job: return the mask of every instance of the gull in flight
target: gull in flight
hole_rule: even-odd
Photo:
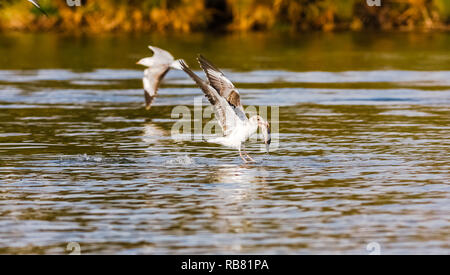
[[[160,81],[161,81],[170,69],[175,69],[182,70],[180,66],[179,59],[175,61],[173,56],[168,52],[162,49],[153,46],[149,46],[150,50],[155,54],[151,57],[147,57],[142,59],[137,62],[137,64],[142,65],[148,67],[144,72],[143,82],[145,99],[146,105],[146,109],[149,110],[154,99],[157,95],[157,91],[159,86]]]
[[[223,136],[208,140],[208,142],[216,143],[239,150],[240,156],[244,162],[254,161],[245,150],[244,144],[252,135],[256,133],[259,127],[261,128],[267,151],[271,141],[270,131],[270,127],[268,122],[264,120],[261,116],[257,115],[247,118],[240,100],[240,94],[230,80],[226,78],[224,74],[216,67],[202,56],[200,55],[198,60],[208,79],[208,82],[202,79],[193,72],[182,59],[180,62],[181,68],[191,77],[202,90],[209,101],[213,106],[216,117],[223,132]]]
[[[31,3],[37,8],[44,14],[48,17],[48,15],[39,5],[36,1],[32,0],[26,0]]]

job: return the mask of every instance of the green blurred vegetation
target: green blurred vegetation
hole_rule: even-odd
[[[322,30],[326,31],[351,29],[353,30],[370,29],[389,30],[394,29],[406,30],[427,29],[449,29],[450,17],[450,0],[381,0],[381,7],[369,7],[365,0],[196,0],[104,0],[100,1],[84,0],[80,7],[69,7],[65,0],[44,0],[38,1],[50,16],[45,18],[30,2],[23,0],[1,0],[0,5],[0,30],[25,30],[29,31],[42,30],[83,31],[97,32],[112,31],[147,31],[164,32],[168,31],[185,32],[212,30],[240,31],[277,30]]]

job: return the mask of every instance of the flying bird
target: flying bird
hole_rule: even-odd
[[[48,17],[48,15],[40,6],[36,1],[32,0],[26,0],[31,3],[44,14]]]
[[[168,52],[162,49],[153,46],[149,46],[150,50],[155,54],[151,57],[147,57],[142,59],[137,62],[137,64],[142,65],[148,67],[148,68],[144,70],[143,85],[146,105],[146,109],[149,110],[154,99],[157,95],[159,84],[164,77],[171,69],[175,69],[182,70],[180,66],[179,59],[175,61],[173,56]]]
[[[267,150],[271,142],[270,127],[269,123],[262,118],[261,116],[257,115],[247,118],[240,100],[240,94],[231,81],[215,66],[205,58],[200,55],[198,59],[200,65],[206,74],[208,81],[203,80],[192,71],[182,59],[180,62],[181,68],[191,77],[202,90],[214,109],[216,118],[223,132],[223,136],[209,139],[208,142],[216,143],[239,150],[239,154],[244,162],[254,161],[245,150],[245,143],[252,135],[256,133],[259,127],[261,128]]]

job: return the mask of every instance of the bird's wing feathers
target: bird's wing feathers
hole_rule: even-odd
[[[247,120],[243,107],[240,100],[240,95],[238,91],[235,87],[233,83],[214,65],[203,56],[199,54],[198,61],[202,69],[203,69],[209,81],[210,85],[216,89],[222,97],[226,99],[228,103],[233,106],[232,107],[241,120]]]
[[[235,88],[232,82],[228,79],[225,76],[219,69],[204,57],[201,55],[199,55],[198,60],[202,69],[203,69],[206,74],[211,86],[213,86],[217,91],[221,92],[223,91],[235,89]]]
[[[28,0],[28,2],[32,3],[35,7],[39,9],[41,12],[47,16],[49,15],[42,9],[38,3],[33,0]]]
[[[169,70],[170,69],[166,66],[154,66],[150,68],[149,68],[144,71],[144,75],[143,80],[145,95],[146,105],[146,109],[149,110],[153,101],[154,97],[156,97],[159,84],[162,78],[166,75]]]
[[[225,136],[229,134],[237,125],[239,118],[236,113],[233,109],[223,97],[209,84],[205,81],[199,77],[188,67],[184,61],[180,61],[181,67],[196,83],[200,87],[211,104],[213,105],[216,117],[222,129]]]
[[[154,54],[153,57],[156,60],[162,61],[160,62],[168,64],[174,61],[174,57],[168,52],[164,50],[157,47],[151,46],[149,46],[149,49],[153,51]]]

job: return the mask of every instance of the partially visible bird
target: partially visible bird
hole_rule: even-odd
[[[144,72],[143,82],[145,99],[146,109],[149,110],[154,99],[157,95],[157,91],[159,86],[160,81],[161,81],[170,69],[183,70],[180,66],[180,59],[175,61],[173,56],[168,52],[159,48],[153,46],[149,46],[150,50],[152,50],[154,54],[152,57],[147,57],[142,59],[137,62],[137,64],[142,65],[148,67]]]
[[[205,72],[208,78],[208,82],[202,79],[191,70],[183,60],[180,61],[181,68],[191,77],[202,90],[209,101],[213,106],[216,117],[223,132],[223,136],[208,140],[208,142],[216,143],[239,150],[240,156],[244,162],[250,161],[254,161],[245,150],[244,144],[251,136],[257,132],[258,128],[261,128],[267,150],[271,142],[270,127],[269,123],[262,118],[261,116],[257,115],[247,118],[240,100],[240,94],[229,79],[216,67],[202,56],[199,56],[198,60],[202,68]]]
[[[36,1],[32,0],[26,0],[31,3],[44,14],[48,17],[48,15],[40,6]]]

